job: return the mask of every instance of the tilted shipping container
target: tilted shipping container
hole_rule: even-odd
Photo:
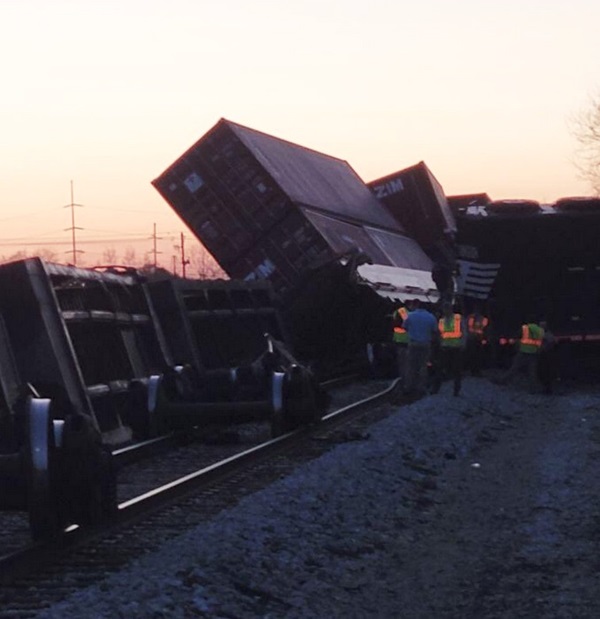
[[[330,260],[337,255],[355,249],[364,252],[374,261],[411,268],[431,269],[431,262],[418,245],[408,237],[401,225],[374,196],[347,162],[237,124],[223,118],[152,183],[159,192],[230,276],[239,279],[269,279],[278,292],[291,289],[307,270]]]
[[[456,223],[442,187],[423,161],[418,164],[370,182],[369,186],[379,201],[384,204],[402,226],[434,260],[452,261],[452,236],[456,231]]]

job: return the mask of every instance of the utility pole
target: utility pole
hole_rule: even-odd
[[[153,237],[152,235],[153,243],[153,255],[154,267],[156,270],[157,266],[157,257],[159,253],[163,253],[157,250],[157,240],[161,240],[157,237],[156,227],[156,223],[154,223],[153,226]]]
[[[72,232],[72,263],[75,267],[77,263],[77,253],[84,253],[80,250],[77,250],[76,245],[76,230],[82,230],[82,228],[75,226],[75,207],[82,207],[83,205],[74,203],[74,197],[73,182],[71,179],[70,184],[71,201],[70,204],[64,206],[63,208],[71,208],[71,227],[64,230]]]
[[[182,272],[182,276],[185,280],[186,276],[186,267],[190,262],[189,260],[185,258],[185,257],[184,234],[182,232],[180,236],[181,250],[181,258]]]

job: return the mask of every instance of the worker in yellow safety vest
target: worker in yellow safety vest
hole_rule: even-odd
[[[466,326],[461,313],[454,312],[452,304],[446,302],[443,306],[443,312],[438,324],[440,335],[440,344],[439,355],[434,372],[434,377],[432,393],[438,392],[444,379],[448,378],[453,380],[453,396],[459,396],[462,384],[463,357],[466,343]]]
[[[467,318],[467,338],[465,360],[465,368],[469,370],[473,376],[480,376],[484,361],[485,346],[487,345],[489,320],[481,311],[480,307],[476,306],[473,311]]]
[[[544,329],[542,325],[533,321],[522,324],[520,338],[518,342],[518,349],[511,366],[509,370],[499,382],[502,384],[508,384],[521,370],[526,370],[529,381],[529,387],[532,392],[536,390],[537,380],[537,367],[539,354],[544,338]]]

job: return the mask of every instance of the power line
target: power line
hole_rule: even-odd
[[[71,208],[71,218],[72,224],[70,228],[65,229],[65,231],[72,231],[72,251],[73,265],[77,265],[77,253],[82,253],[76,249],[76,230],[81,230],[84,228],[76,227],[75,224],[75,207],[82,207],[83,205],[74,203],[73,181],[71,179],[70,183],[71,191],[71,203],[63,208]]]
[[[6,217],[0,218],[0,222],[3,222],[18,219],[26,218],[30,218],[35,215],[36,215],[49,212],[46,210],[39,210],[41,211],[37,211],[24,214],[15,215],[10,217]]]
[[[121,212],[142,213],[148,215],[154,215],[163,214],[163,210],[162,212],[148,210],[130,209],[125,209],[115,208],[100,206],[87,206],[89,209],[106,211]]]
[[[88,244],[119,243],[136,242],[148,241],[148,234],[142,235],[138,238],[127,237],[99,238],[91,239],[79,238],[77,242],[77,246],[84,246]],[[65,239],[57,239],[42,241],[13,240],[9,241],[2,241],[0,238],[0,247],[5,246],[60,246],[69,245],[71,242]]]
[[[42,239],[38,236],[36,237],[18,237],[0,238],[0,246],[14,246],[18,245],[31,246],[56,245],[65,245],[71,242],[66,239],[57,237]],[[77,241],[77,245],[93,244],[117,242],[118,243],[148,241],[148,233],[140,232],[138,233],[132,233],[128,235],[109,237],[86,237],[78,236]],[[175,240],[181,233],[180,231],[166,231],[161,239]]]
[[[157,237],[156,228],[156,223],[154,223],[153,226],[153,233],[152,237],[153,241],[153,251],[152,251],[154,258],[154,266],[156,269],[158,263],[157,258],[158,254],[163,252],[161,252],[157,251],[157,240],[162,240],[162,237]]]

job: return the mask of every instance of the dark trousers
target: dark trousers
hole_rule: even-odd
[[[406,364],[406,368],[403,387],[405,394],[414,394],[421,396],[426,394],[427,386],[427,365],[430,359],[431,353],[431,347],[430,343],[422,343],[410,342],[407,349]]]
[[[532,393],[536,390],[537,382],[537,373],[538,353],[531,353],[518,351],[514,357],[513,361],[510,368],[500,380],[500,384],[507,384],[519,373],[524,370],[525,370],[528,376],[529,384],[529,389]]]
[[[467,371],[470,371],[473,376],[480,376],[484,362],[484,347],[480,339],[476,338],[470,338],[467,343],[464,366]]]
[[[438,393],[442,383],[445,379],[451,379],[453,382],[453,392],[455,396],[459,395],[462,383],[463,357],[463,347],[456,347],[442,346],[439,350],[434,373],[434,377],[432,389],[432,393]]]
[[[407,355],[408,343],[396,343],[396,349],[397,367],[398,377],[402,380],[400,381],[404,381],[406,374]]]
[[[559,358],[556,349],[545,351],[541,351],[538,356],[537,373],[538,378],[543,388],[544,392],[549,394],[553,392],[554,384],[558,378],[559,372]]]

